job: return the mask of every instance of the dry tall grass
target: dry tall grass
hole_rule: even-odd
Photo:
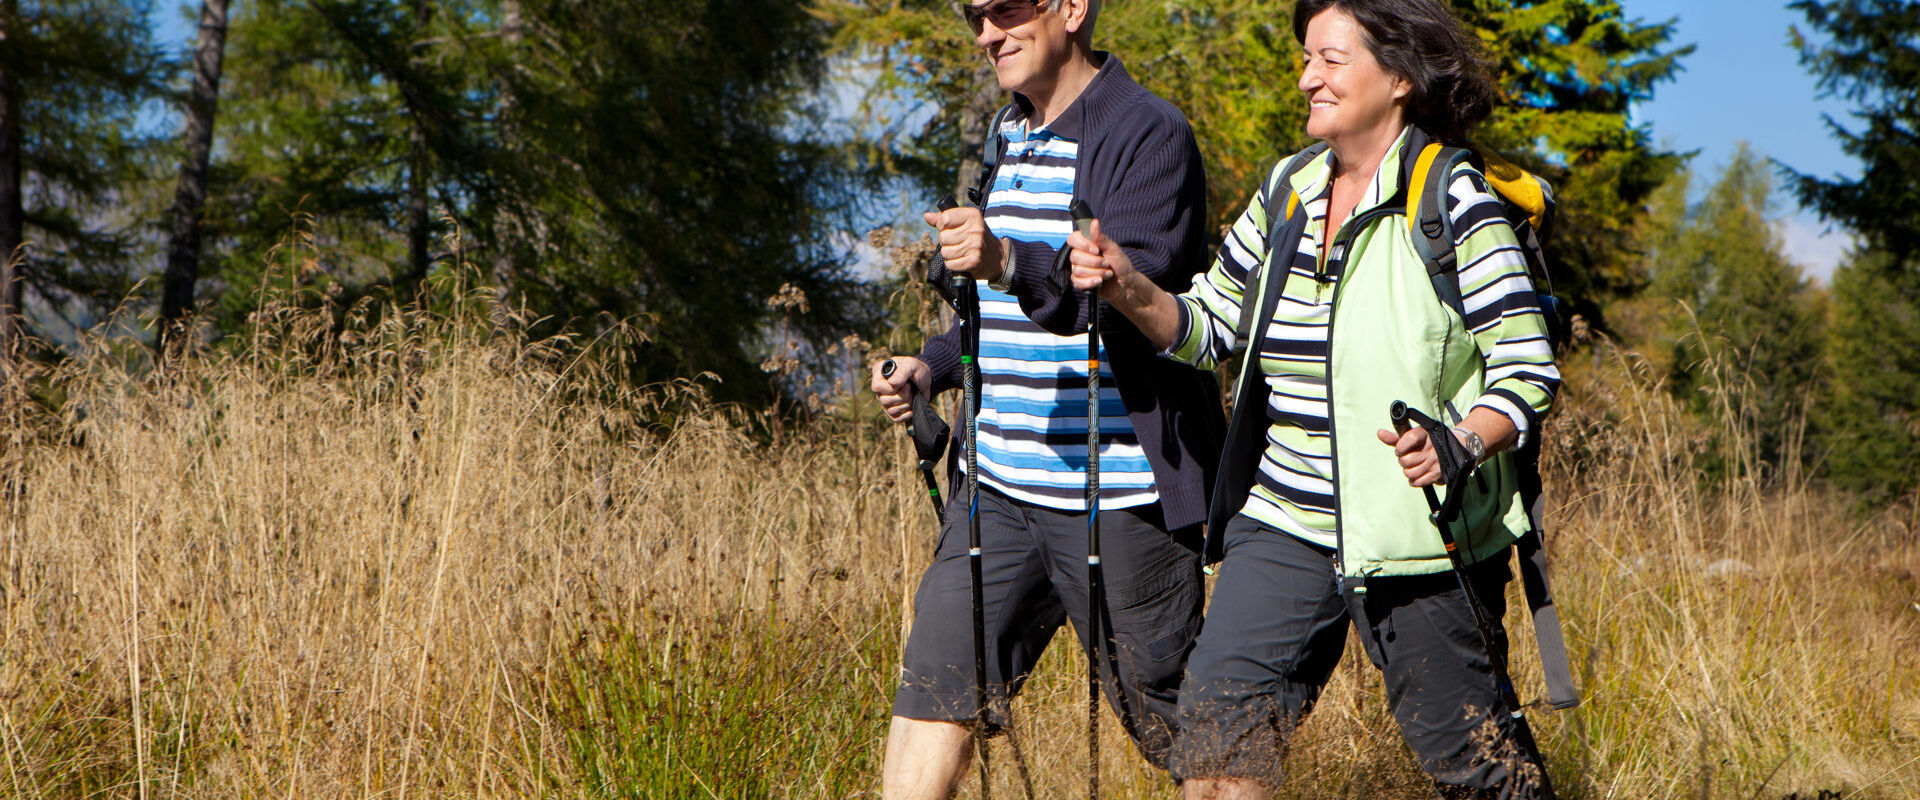
[[[626,388],[613,369],[618,342],[526,341],[513,317],[479,296],[442,288],[430,309],[268,310],[253,341],[182,365],[166,382],[140,377],[105,339],[52,375],[59,412],[18,412],[9,425],[0,549],[0,794],[16,797],[871,797],[907,602],[931,546],[931,516],[910,469],[910,446],[859,398],[768,445],[761,420],[700,403],[696,384]],[[1698,482],[1692,455],[1701,437],[1648,381],[1625,381],[1569,404],[1561,439],[1583,459],[1554,473],[1558,587],[1588,704],[1576,712],[1535,716],[1567,797],[1867,797],[1920,798],[1920,588],[1912,511],[1855,519],[1815,488],[1711,489]],[[1377,681],[1356,649],[1291,754],[1291,797],[1419,797],[1424,789],[1384,710]],[[1072,796],[1083,786],[1079,657],[1056,646],[1017,710],[1042,797]],[[1144,766],[1107,724],[1108,797],[1171,797],[1171,786]],[[1518,632],[1517,676],[1525,695],[1539,692],[1528,636]],[[1018,785],[1001,744],[995,788],[1012,797]]]

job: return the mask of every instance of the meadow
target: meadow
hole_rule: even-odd
[[[913,588],[933,546],[933,524],[904,432],[884,425],[870,397],[826,393],[802,424],[705,401],[702,378],[634,387],[619,370],[623,348],[648,346],[642,324],[596,338],[532,338],[527,317],[483,292],[444,283],[419,305],[263,304],[246,341],[227,341],[154,376],[122,340],[101,336],[33,382],[33,399],[9,405],[0,468],[0,796],[27,798],[451,797],[876,798],[880,748]],[[1565,798],[1920,798],[1920,514],[1913,505],[1867,509],[1793,475],[1767,475],[1742,463],[1743,415],[1734,407],[1706,422],[1682,412],[1643,362],[1596,344],[1573,366],[1548,453],[1554,577],[1584,706],[1532,715]],[[1355,645],[1289,754],[1287,798],[1431,797],[1385,711],[1378,681]],[[1038,797],[1074,797],[1084,785],[1083,663],[1074,648],[1056,644],[1015,710]],[[1109,798],[1176,797],[1108,723],[1102,768]],[[1522,698],[1544,693],[1524,616],[1511,613]],[[996,746],[995,797],[1019,796],[1005,743]]]

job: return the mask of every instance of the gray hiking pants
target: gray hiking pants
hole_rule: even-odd
[[[1234,518],[1225,531],[1225,553],[1204,627],[1191,656],[1180,702],[1180,733],[1171,770],[1177,779],[1248,778],[1278,788],[1287,739],[1315,702],[1343,653],[1350,620],[1374,666],[1382,671],[1388,703],[1419,763],[1446,797],[1532,797],[1532,791],[1513,778],[1519,763],[1509,740],[1511,720],[1492,676],[1491,661],[1453,573],[1368,579],[1364,592],[1343,591],[1333,564],[1334,553],[1241,515]],[[1469,568],[1476,592],[1496,620],[1505,608],[1504,587],[1512,574],[1503,559]],[[1507,641],[1501,627],[1496,644],[1503,659]]]
[[[1101,512],[1101,544],[1108,613],[1104,627],[1113,641],[1119,676],[1102,664],[1103,692],[1148,761],[1163,769],[1173,741],[1177,694],[1187,654],[1200,625],[1204,590],[1198,560],[1199,526],[1170,533],[1164,530],[1156,505]],[[1071,618],[1083,654],[1087,647],[1087,515],[1026,504],[984,487],[979,491],[990,729],[1008,723],[1008,697],[1015,696],[1060,626]],[[966,500],[958,495],[948,504],[946,527],[916,594],[914,622],[905,648],[893,714],[910,719],[964,722],[974,719],[973,647]]]

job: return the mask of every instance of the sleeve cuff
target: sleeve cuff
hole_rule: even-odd
[[[1516,428],[1517,438],[1512,450],[1518,450],[1526,446],[1532,423],[1533,414],[1530,409],[1524,409],[1517,406],[1508,397],[1498,394],[1485,396],[1475,404],[1475,408],[1485,408],[1502,414],[1508,418]]]
[[[1182,295],[1175,295],[1178,312],[1177,335],[1172,345],[1160,353],[1161,356],[1192,365],[1197,365],[1204,349],[1203,344],[1205,337],[1197,334],[1196,325],[1199,315],[1195,314],[1188,298]]]

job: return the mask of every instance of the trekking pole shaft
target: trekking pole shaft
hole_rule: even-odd
[[[933,472],[933,465],[929,462],[923,461],[919,463],[919,468],[938,521],[944,528],[945,518],[945,509],[937,482]]]
[[[1430,485],[1422,488],[1431,513],[1430,519],[1438,532],[1455,576],[1488,655],[1493,678],[1511,717],[1513,735],[1525,758],[1535,766],[1543,798],[1550,800],[1555,797],[1548,778],[1545,764],[1508,672],[1503,650],[1496,646],[1498,639],[1495,622],[1480,600],[1448,521],[1442,518],[1445,505]],[[1453,436],[1444,425],[1401,402],[1395,402],[1390,408],[1390,417],[1397,432],[1404,434],[1409,431],[1411,423],[1418,423],[1433,440],[1432,444],[1440,458],[1443,475],[1447,475],[1450,493],[1462,491],[1459,485],[1470,470],[1457,464],[1450,464],[1441,440],[1434,437]]]
[[[1100,662],[1106,636],[1103,616],[1104,580],[1100,549],[1099,508],[1100,360],[1099,356],[1100,338],[1098,297],[1093,297],[1089,313],[1087,399],[1088,459],[1086,470],[1086,501],[1088,509],[1088,551],[1089,619],[1088,704],[1089,798],[1099,797],[1099,734]]]
[[[990,798],[988,755],[986,733],[988,714],[982,561],[983,554],[980,533],[977,449],[977,418],[979,390],[979,366],[978,362],[980,317],[977,291],[972,279],[965,276],[953,276],[953,285],[960,300],[962,325],[963,411],[966,417],[965,440],[966,483],[968,495],[968,552],[972,618],[975,703],[974,738],[979,760],[981,798]]]
[[[1089,600],[1088,605],[1088,797],[1092,800],[1099,798],[1100,758],[1099,733],[1100,672],[1108,636],[1104,618],[1104,582],[1099,528],[1101,397],[1101,349],[1100,300],[1096,289],[1088,291],[1087,366],[1087,429],[1086,502],[1088,517],[1087,564]],[[1069,205],[1075,228],[1084,236],[1091,237],[1092,213],[1084,202],[1076,198]],[[1116,669],[1112,672],[1116,682],[1120,679]]]

